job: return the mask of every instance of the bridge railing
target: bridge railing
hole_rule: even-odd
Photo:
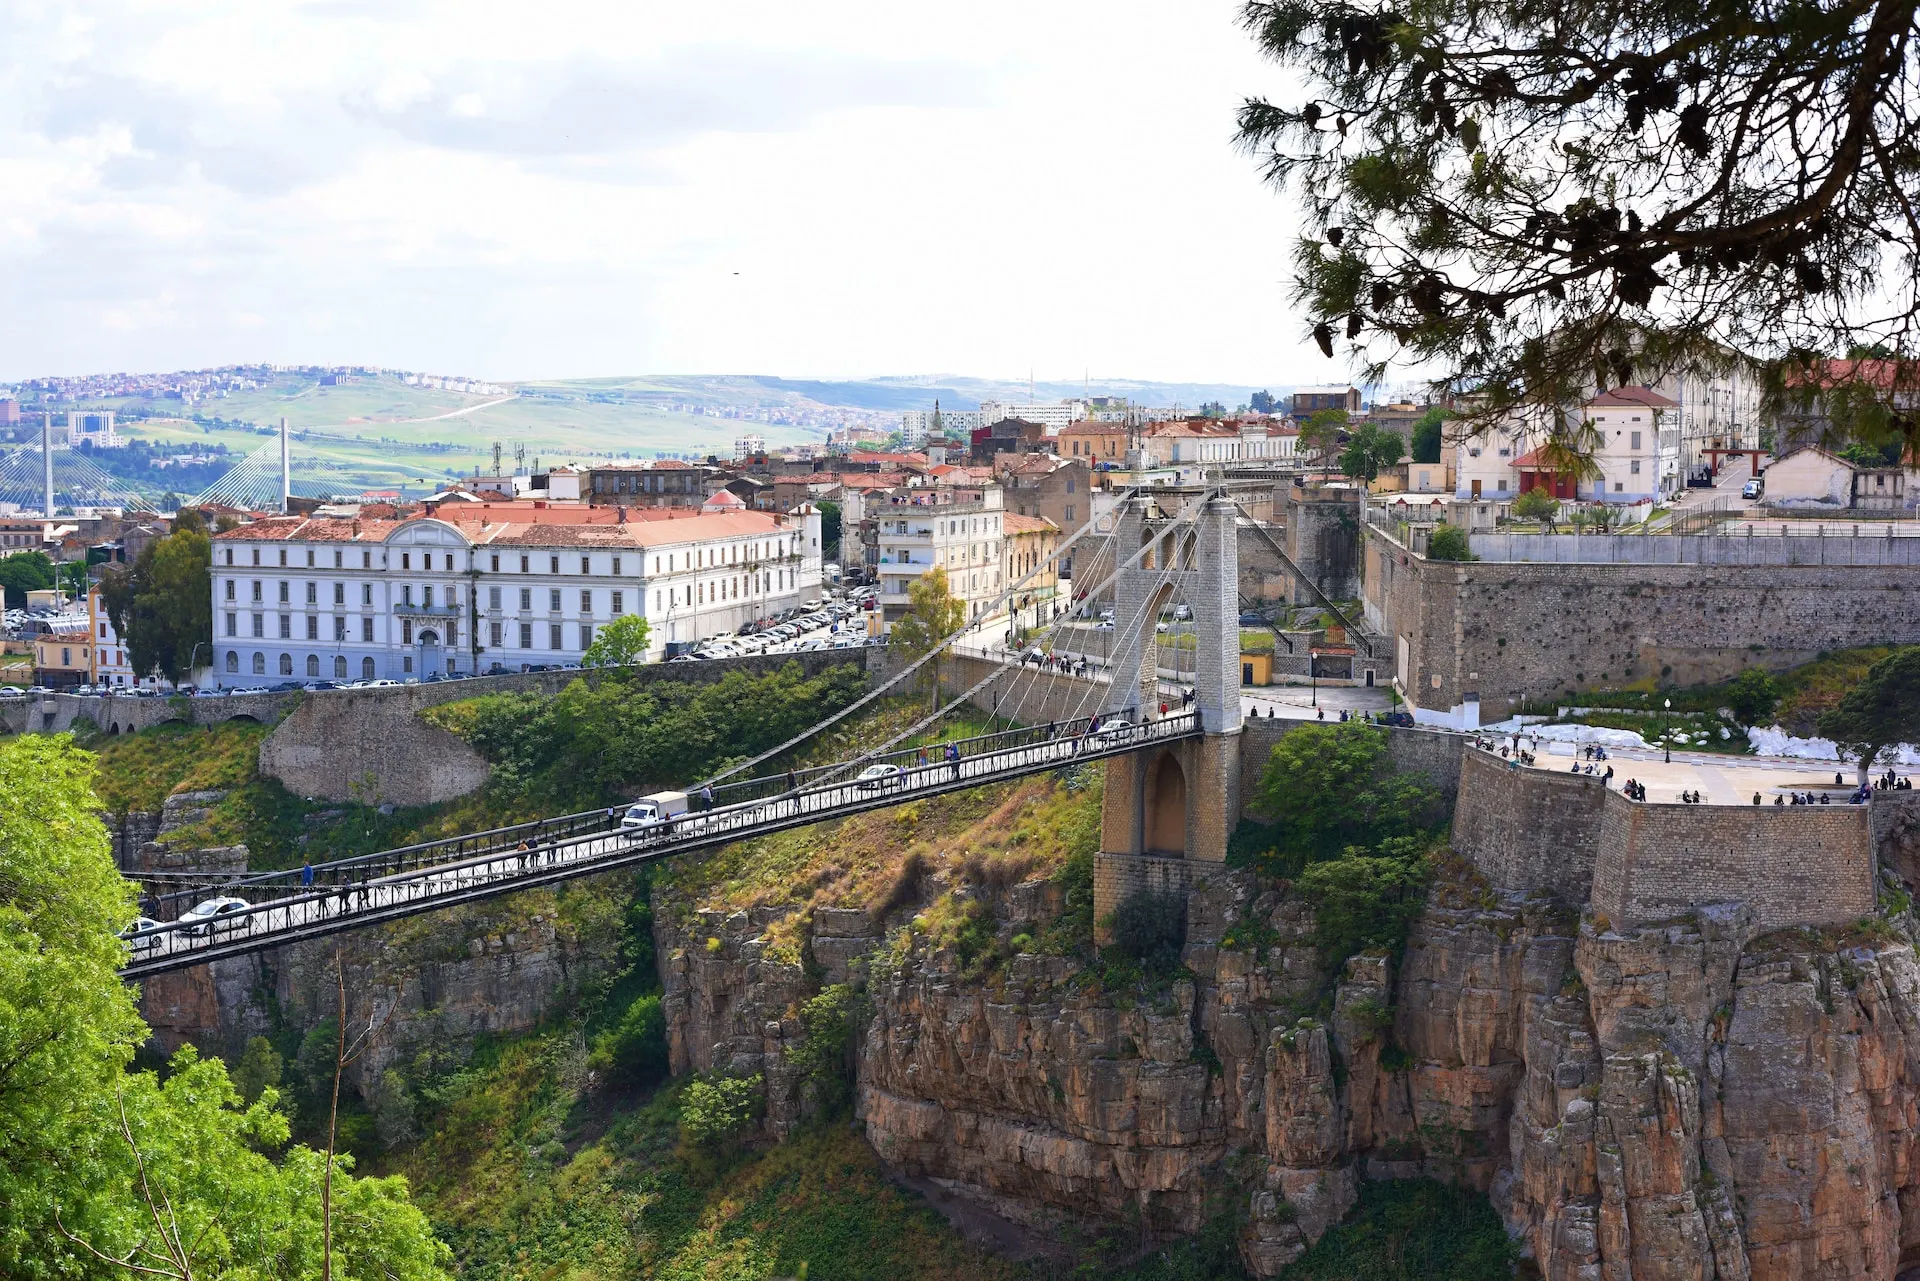
[[[354,918],[399,915],[431,901],[463,901],[542,881],[748,837],[899,802],[917,794],[937,793],[1128,751],[1193,734],[1197,716],[1185,711],[1121,729],[1092,734],[1085,719],[1041,732],[975,736],[980,740],[1018,738],[985,750],[903,766],[900,774],[884,781],[847,779],[691,812],[654,827],[627,832],[606,826],[605,811],[595,812],[601,826],[586,826],[538,845],[498,847],[430,864],[418,862],[425,848],[447,849],[458,842],[444,841],[349,861],[364,874],[310,885],[275,880],[250,887],[270,895],[214,920],[170,921],[138,939],[130,972],[197,963],[180,957],[281,945],[317,931],[344,928]]]
[[[325,895],[348,886],[502,852],[518,853],[523,846],[536,851],[556,843],[616,830],[628,804],[584,811],[295,868],[224,878],[165,872],[137,878],[148,882],[148,913],[161,921],[171,920],[187,907],[216,893],[254,899]],[[960,738],[898,748],[864,758],[864,764],[894,764],[904,769],[926,764],[951,745],[965,759],[1087,733],[1097,717],[1088,716],[1045,725],[1013,728]],[[688,797],[691,807],[716,811],[803,790],[817,789],[851,767],[846,761],[821,766],[801,767],[713,788],[711,807],[700,794]]]

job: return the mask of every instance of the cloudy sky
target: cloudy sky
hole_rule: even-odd
[[[1234,24],[1235,0],[971,0],[966,5],[730,0],[726,4],[360,0],[172,4],[11,1],[0,8],[0,376],[168,369],[244,361],[367,363],[505,378],[720,372],[846,377],[932,372],[1285,383],[1330,377],[1285,300],[1292,213],[1230,145],[1237,102],[1279,82]]]

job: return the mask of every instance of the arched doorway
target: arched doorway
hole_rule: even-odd
[[[437,631],[430,629],[424,629],[418,633],[417,643],[419,652],[418,672],[423,678],[427,675],[442,670],[442,649]]]
[[[1147,809],[1145,826],[1146,852],[1159,855],[1184,856],[1186,852],[1187,784],[1182,767],[1172,752],[1164,752],[1156,760],[1150,775],[1146,798]]]

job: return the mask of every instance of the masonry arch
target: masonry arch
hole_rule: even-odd
[[[1150,770],[1145,800],[1146,809],[1144,820],[1146,853],[1184,858],[1186,852],[1188,789],[1184,770],[1176,754],[1170,751],[1163,751],[1157,757]]]

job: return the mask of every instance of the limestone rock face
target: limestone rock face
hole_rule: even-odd
[[[1325,987],[1308,909],[1238,872],[1209,870],[1190,898],[1184,974],[1149,1000],[1110,995],[1076,960],[1020,954],[991,976],[973,974],[949,948],[882,943],[882,926],[860,913],[817,911],[809,927],[811,970],[769,962],[757,940],[769,921],[697,914],[663,945],[676,1066],[767,1071],[770,1129],[780,1133],[806,1106],[779,1067],[799,1034],[789,1013],[828,976],[865,974],[874,1013],[860,1048],[857,1111],[882,1158],[1031,1225],[1104,1219],[1162,1235],[1194,1231],[1224,1204],[1237,1204],[1243,1259],[1257,1275],[1275,1276],[1354,1205],[1362,1179],[1428,1176],[1484,1190],[1548,1281],[1785,1281],[1789,1278],[1894,1278],[1920,1261],[1920,971],[1913,918],[1903,909],[1843,938],[1797,931],[1754,938],[1751,913],[1736,903],[1624,932],[1552,901],[1453,885],[1437,887],[1400,957],[1357,956]]]

